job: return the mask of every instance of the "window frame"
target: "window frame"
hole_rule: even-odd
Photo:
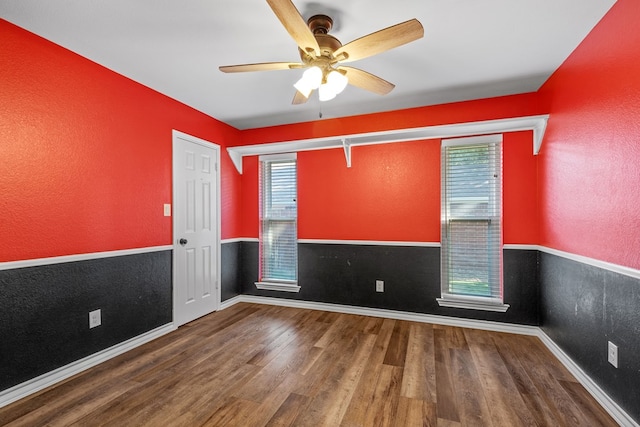
[[[259,279],[255,284],[257,289],[290,292],[299,292],[300,288],[298,285],[298,257],[297,238],[298,220],[297,213],[298,209],[297,202],[297,157],[296,153],[277,154],[263,155],[259,156],[259,261],[258,269]],[[264,235],[267,231],[265,225],[270,222],[293,222],[295,230],[295,245],[294,249],[295,267],[295,279],[291,280],[267,277],[263,277],[264,272],[263,269],[265,252]],[[265,186],[272,183],[265,183],[263,178],[264,174],[263,169],[266,163],[290,162],[294,161],[296,165],[295,180],[296,187],[295,194],[295,215],[292,217],[266,217],[265,195],[269,189]]]
[[[509,305],[504,303],[503,294],[503,226],[502,217],[503,177],[502,154],[503,134],[447,139],[441,140],[441,297],[436,299],[439,306],[468,309],[503,312],[507,311]],[[493,158],[495,168],[492,172],[500,178],[497,193],[492,193],[497,200],[491,205],[499,212],[490,212],[486,215],[474,217],[454,216],[450,215],[450,205],[452,201],[446,193],[447,183],[447,177],[446,150],[450,147],[479,146],[497,144],[498,158]],[[487,222],[489,227],[496,227],[495,222],[499,223],[497,227],[498,239],[493,260],[498,262],[498,283],[489,283],[492,295],[488,296],[469,295],[451,292],[449,277],[449,240],[450,224],[455,221],[480,222]],[[483,196],[467,196],[469,200]],[[488,255],[492,245],[487,242]],[[488,229],[489,234],[496,232]],[[493,294],[498,290],[497,296]]]

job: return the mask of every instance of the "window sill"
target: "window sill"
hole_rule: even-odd
[[[300,289],[296,282],[287,283],[275,282],[255,282],[256,288],[258,289],[265,290],[280,291],[297,293]]]
[[[510,306],[507,304],[502,303],[498,304],[475,301],[460,300],[454,299],[437,298],[438,306],[445,307],[467,309],[486,311],[501,312],[506,312]]]

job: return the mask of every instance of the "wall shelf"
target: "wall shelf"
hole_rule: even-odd
[[[242,174],[242,158],[249,156],[337,148],[344,148],[348,168],[351,162],[351,146],[382,144],[441,138],[451,138],[476,135],[482,135],[531,130],[533,131],[533,154],[537,155],[541,147],[549,116],[545,115],[532,116],[462,123],[378,132],[336,136],[292,141],[241,146],[226,148],[238,172]]]

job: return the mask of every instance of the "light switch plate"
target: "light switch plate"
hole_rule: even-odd
[[[171,204],[164,204],[164,216],[167,217],[171,216]]]

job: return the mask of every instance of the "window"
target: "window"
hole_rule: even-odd
[[[441,276],[442,296],[437,302],[442,306],[506,312],[509,306],[502,303],[502,227],[501,223],[502,191],[502,135],[443,140],[441,152],[441,198]]]
[[[260,163],[259,186],[260,192],[259,197],[260,201],[259,280],[255,285],[260,289],[265,289],[296,292],[300,290],[297,284],[297,179],[296,158],[295,154],[260,156]]]

